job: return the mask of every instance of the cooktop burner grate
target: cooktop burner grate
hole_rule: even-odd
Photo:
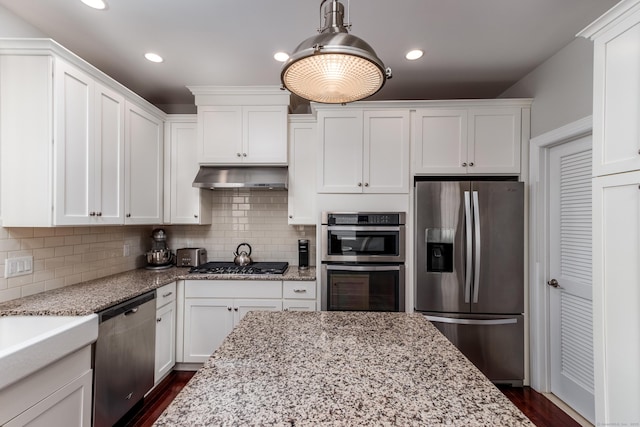
[[[200,274],[219,274],[240,275],[245,274],[249,275],[268,274],[284,274],[288,267],[288,262],[258,262],[245,266],[239,266],[231,262],[209,262],[196,267],[192,267],[189,271],[189,273]]]

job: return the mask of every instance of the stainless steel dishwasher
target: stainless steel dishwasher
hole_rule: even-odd
[[[99,313],[99,332],[94,355],[94,427],[111,427],[152,389],[154,379],[156,292],[152,291],[114,306]]]

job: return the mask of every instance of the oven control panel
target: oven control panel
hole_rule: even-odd
[[[329,225],[403,225],[405,222],[405,214],[401,212],[391,213],[331,213],[327,212],[323,214],[323,223]]]

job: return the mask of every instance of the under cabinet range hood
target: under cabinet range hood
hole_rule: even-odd
[[[262,189],[266,190],[273,189],[287,189],[288,185],[288,170],[286,166],[239,166],[235,167],[231,166],[201,166],[199,171],[192,185],[193,187],[213,189],[243,188]]]

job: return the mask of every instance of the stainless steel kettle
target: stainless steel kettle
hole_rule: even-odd
[[[248,243],[240,243],[233,254],[235,255],[234,261],[235,265],[244,266],[248,265],[252,263],[252,261],[250,257],[252,249]],[[243,251],[239,251],[242,246],[248,247],[249,252]]]

